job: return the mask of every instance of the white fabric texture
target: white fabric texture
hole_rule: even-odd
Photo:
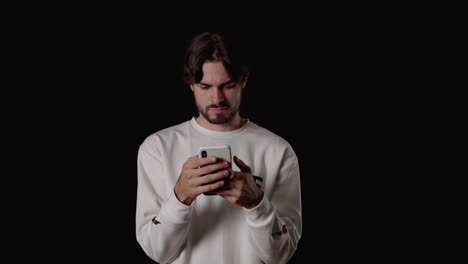
[[[226,132],[214,131],[201,127],[194,118],[188,121],[152,134],[140,145],[137,164],[138,168],[137,208],[136,213],[136,239],[149,257],[160,263],[241,263],[246,264],[255,263],[286,263],[294,253],[302,233],[300,176],[298,159],[290,144],[277,135],[249,121],[240,129]],[[264,192],[264,196],[259,205],[251,209],[246,209],[230,203],[217,195],[209,196],[201,195],[189,206],[180,202],[174,194],[174,187],[181,172],[182,166],[188,158],[198,154],[199,147],[209,145],[230,145],[233,157],[235,154],[250,167],[254,175],[260,177],[263,181],[256,181]],[[232,168],[236,171],[240,171],[233,161]]]

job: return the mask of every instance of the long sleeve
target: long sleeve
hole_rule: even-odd
[[[251,209],[244,209],[245,214],[249,230],[249,241],[260,259],[265,263],[286,263],[291,258],[295,251],[302,233],[301,204],[301,194],[299,168],[298,160],[291,148],[286,151],[279,173],[279,177],[275,184],[270,199],[265,195],[260,203],[255,207]]]
[[[137,240],[147,255],[154,260],[160,263],[168,263],[175,259],[180,253],[186,239],[188,231],[191,214],[191,207],[180,202],[175,195],[173,188],[167,191],[167,178],[164,176],[165,172],[164,168],[158,158],[147,151],[140,147],[138,154],[138,180],[137,195],[136,218],[136,236]]]

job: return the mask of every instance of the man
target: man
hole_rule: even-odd
[[[193,93],[199,116],[183,123],[151,134],[141,145],[138,154],[138,186],[136,220],[136,234],[137,240],[147,255],[156,261],[162,263],[286,263],[294,253],[302,232],[300,180],[298,160],[292,148],[285,140],[247,119],[240,117],[239,110],[242,92],[247,83],[249,71],[242,48],[234,39],[219,33],[202,33],[195,37],[187,50],[184,68],[184,78]],[[227,162],[218,162],[210,157],[201,158],[196,155],[200,147],[210,145],[229,145],[233,154],[232,170]],[[200,195],[209,192],[216,195]]]

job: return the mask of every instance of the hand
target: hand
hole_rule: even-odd
[[[241,206],[245,208],[249,209],[253,208],[259,204],[263,197],[263,192],[256,184],[250,168],[241,160],[236,156],[234,156],[233,159],[235,163],[241,170],[241,172],[232,171],[231,176],[229,177],[227,189],[213,192],[216,194],[221,196],[230,202]]]
[[[216,163],[216,158],[212,157],[200,158],[197,155],[188,159],[183,165],[181,174],[174,188],[175,193],[180,202],[189,205],[194,201],[196,197],[202,193],[215,190],[220,188],[224,185],[224,181],[218,181],[229,175],[229,162],[224,162]]]

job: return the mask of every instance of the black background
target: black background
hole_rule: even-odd
[[[62,261],[73,260],[112,262],[124,259],[131,263],[152,263],[140,248],[135,239],[136,157],[138,147],[147,136],[161,129],[184,122],[193,116],[195,108],[190,90],[182,82],[183,55],[190,40],[200,30],[159,30],[137,24],[121,25],[102,23],[84,27],[78,23],[64,28],[31,27],[30,35],[18,43],[21,54],[16,64],[28,67],[28,74],[20,77],[29,89],[20,89],[12,96],[22,101],[9,109],[18,115],[10,129],[19,139],[13,143],[15,151],[11,153],[17,175],[28,175],[25,185],[20,176],[15,189],[22,198],[18,206],[13,206],[11,213],[26,231],[24,236],[15,236],[14,244],[27,246],[32,254],[19,256]],[[385,212],[393,209],[384,193],[397,181],[404,179],[408,164],[408,134],[411,117],[404,82],[393,65],[392,54],[381,55],[384,46],[377,41],[371,44],[361,42],[358,36],[335,32],[312,39],[287,28],[266,30],[249,29],[246,36],[251,42],[254,56],[252,73],[245,91],[241,114],[286,139],[295,150],[300,162],[303,212],[303,234],[292,263],[302,263],[298,260],[375,259],[369,252],[378,252],[386,247],[380,240],[396,230],[396,226],[383,228],[383,224],[393,223],[392,218]]]

